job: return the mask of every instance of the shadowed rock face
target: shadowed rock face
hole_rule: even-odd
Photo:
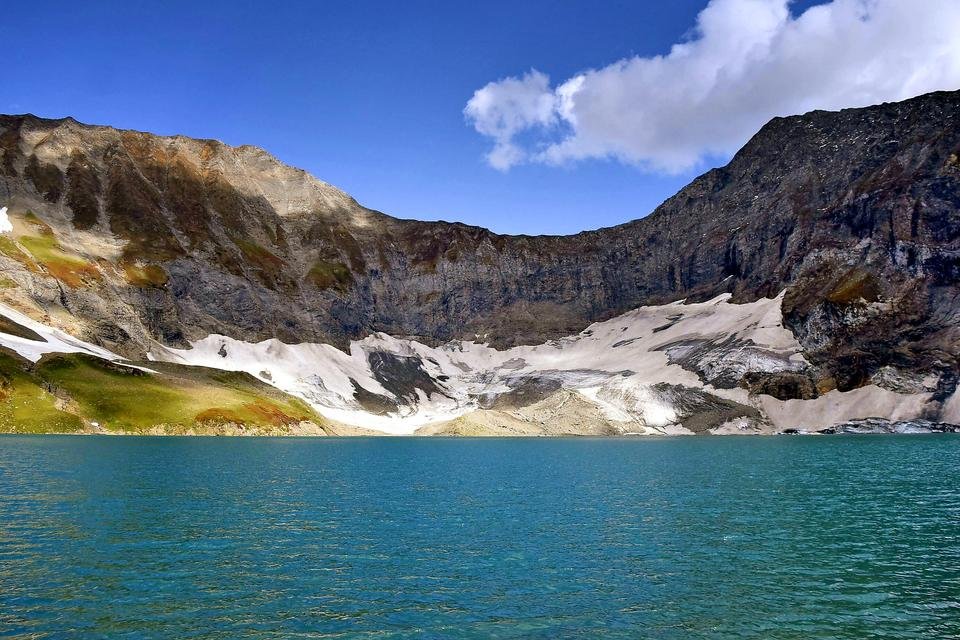
[[[798,371],[806,367],[803,364],[791,361],[787,356],[768,351],[758,347],[749,341],[739,341],[730,336],[725,336],[715,340],[709,340],[701,338],[686,338],[665,344],[657,349],[666,353],[669,361],[697,374],[700,380],[717,388],[732,388],[739,385],[747,372],[759,370],[769,373],[777,373],[787,371]]]
[[[416,356],[399,356],[385,352],[376,351],[368,354],[368,361],[375,379],[389,392],[410,404],[416,403],[419,390],[427,396],[435,394],[443,394],[443,390],[439,387],[437,383],[423,368],[421,359]]]
[[[655,392],[675,407],[685,428],[695,433],[705,433],[737,418],[756,420],[760,418],[760,414],[755,408],[715,396],[698,389],[661,383],[654,386]]]
[[[706,298],[728,290],[738,302],[774,295],[787,287],[783,315],[820,371],[819,390],[857,388],[883,367],[944,372],[956,369],[960,326],[957,282],[960,272],[960,92],[932,94],[901,103],[773,119],[725,167],[706,172],[644,219],[611,228],[568,236],[505,236],[462,224],[398,220],[360,206],[352,198],[253,147],[230,147],[215,141],[167,137],[28,116],[0,116],[0,206],[8,205],[14,217],[30,210],[50,226],[65,249],[96,261],[104,277],[72,287],[3,254],[0,263],[19,286],[11,293],[48,310],[62,306],[84,322],[89,339],[138,356],[154,340],[174,346],[215,332],[251,341],[277,337],[286,342],[329,342],[340,346],[375,331],[436,343],[481,335],[496,346],[536,343],[578,332],[588,324],[644,304]],[[109,256],[94,239],[113,242]],[[783,393],[814,394],[807,388]]]

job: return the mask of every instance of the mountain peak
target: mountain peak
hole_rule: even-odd
[[[498,347],[535,343],[577,333],[587,325],[647,304],[704,300],[725,292],[741,303],[784,292],[785,322],[841,388],[852,388],[892,362],[920,370],[955,357],[956,322],[953,304],[958,250],[960,92],[940,92],[898,103],[773,119],[727,165],[697,178],[648,217],[608,229],[568,236],[505,236],[467,225],[400,220],[364,208],[345,193],[249,145],[234,147],[216,141],[144,133],[27,116],[0,116],[0,206],[7,206],[18,237],[54,237],[60,262],[10,251],[0,257],[17,286],[0,295],[40,314],[66,309],[94,334],[89,336],[123,352],[143,354],[158,342],[173,348],[214,333],[246,340],[327,343],[346,348],[350,341],[380,331],[433,344],[481,335]],[[914,335],[906,345],[890,336]],[[845,307],[863,298],[867,307]]]

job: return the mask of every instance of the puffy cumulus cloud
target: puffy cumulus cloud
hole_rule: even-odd
[[[473,123],[477,131],[493,139],[496,145],[487,156],[489,163],[496,168],[504,170],[526,159],[526,154],[514,141],[515,136],[525,130],[536,127],[544,128],[556,123],[555,98],[549,86],[549,79],[545,74],[532,70],[520,78],[513,77],[490,83],[475,92],[464,111],[466,115]]]
[[[833,0],[793,16],[786,0],[711,0],[699,15],[690,39],[673,46],[667,55],[624,59],[600,69],[588,70],[553,87],[545,74],[536,71],[490,83],[476,92],[463,112],[478,132],[493,139],[494,147],[486,158],[493,167],[504,170],[523,162],[561,163],[588,158],[611,157],[651,170],[677,173],[695,167],[706,155],[731,155],[770,118],[818,109],[836,109],[900,100],[930,91],[960,89],[960,0]]]

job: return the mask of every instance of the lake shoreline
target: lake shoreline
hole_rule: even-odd
[[[141,437],[196,437],[219,438],[287,438],[330,439],[373,438],[451,439],[623,439],[628,440],[678,438],[705,436],[735,437],[740,436],[820,436],[843,435],[927,435],[960,433],[960,425],[922,420],[892,422],[881,419],[870,418],[814,430],[795,429],[791,428],[779,431],[736,431],[702,432],[641,433],[631,432],[602,434],[567,432],[543,433],[517,433],[489,432],[463,433],[447,432],[398,434],[337,425],[333,434],[316,425],[311,429],[297,429],[285,432],[276,429],[246,428],[234,425],[208,432],[199,432],[194,428],[171,432],[162,426],[144,431],[111,430],[102,428],[89,428],[79,431],[22,432],[12,431],[0,432],[0,436],[47,435]]]

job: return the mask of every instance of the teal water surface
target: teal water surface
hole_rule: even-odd
[[[711,437],[665,439],[257,439],[0,436],[0,635],[27,638],[914,638],[960,638],[960,435],[929,436]]]

